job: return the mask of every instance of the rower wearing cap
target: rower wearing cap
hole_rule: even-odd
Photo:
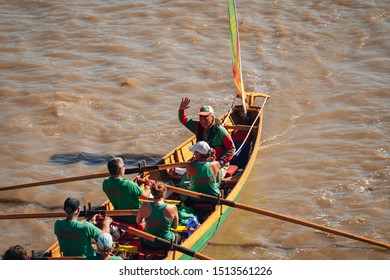
[[[81,222],[77,220],[80,213],[80,202],[77,198],[69,197],[65,200],[63,208],[66,214],[66,218],[63,220],[56,220],[54,227],[54,232],[57,237],[60,247],[63,256],[80,256],[87,257],[96,255],[96,252],[91,244],[91,238],[96,239],[103,233],[110,233],[110,225],[112,221],[111,217],[106,216],[103,221],[103,227],[100,229],[94,225],[88,222]]]
[[[221,174],[218,162],[212,159],[213,149],[209,146],[207,142],[203,141],[199,141],[194,145],[189,147],[189,150],[194,153],[195,161],[194,161],[187,165],[187,171],[186,175],[190,182],[191,183],[190,190],[196,192],[203,193],[209,195],[216,196],[220,195],[219,185],[221,180]],[[201,200],[194,198],[190,197],[189,199],[198,203]],[[185,203],[188,204],[188,201]]]
[[[122,257],[113,255],[112,253],[114,249],[114,243],[111,234],[107,233],[102,233],[98,238],[96,242],[97,248],[97,255],[92,257],[88,257],[85,259],[90,260],[123,260],[123,258]]]

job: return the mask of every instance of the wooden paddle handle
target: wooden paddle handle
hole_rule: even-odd
[[[92,179],[101,178],[110,176],[109,172],[102,172],[104,173],[99,173],[72,177],[36,182],[14,185],[12,186],[0,187],[0,191],[3,191],[19,189],[46,185],[57,184],[78,181]],[[140,173],[145,171],[158,170],[162,170],[169,169],[175,167],[184,167],[189,163],[185,162],[178,162],[180,163],[161,164],[149,166],[142,166],[135,168],[126,169],[124,174],[129,174]]]
[[[42,218],[47,218],[66,217],[66,216],[65,212],[39,212],[35,213],[22,213],[4,214],[0,214],[0,220],[11,219],[19,219]],[[103,214],[109,216],[116,217],[133,216],[137,215],[138,211],[138,210],[134,209],[131,209],[127,210],[113,210],[109,211],[101,210],[91,210],[86,212],[82,211],[80,212],[79,216],[81,217],[85,217],[86,215]]]
[[[331,233],[349,238],[367,243],[385,248],[390,250],[390,244],[353,234],[347,232],[324,226],[307,221],[288,216],[271,211],[247,205],[243,204],[233,201],[216,197],[179,188],[170,186],[166,186],[170,191],[189,196],[200,199],[216,202],[225,205],[260,214],[279,219],[285,221],[309,227]]]
[[[163,243],[169,246],[171,246],[176,250],[193,257],[203,260],[213,260],[213,258],[211,258],[205,255],[198,253],[178,244],[172,243],[169,241],[156,236],[150,234],[132,227],[127,227],[126,231],[137,236],[145,239],[151,241],[149,242],[154,242]]]

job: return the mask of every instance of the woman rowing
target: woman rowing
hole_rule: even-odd
[[[180,243],[180,236],[175,234],[171,229],[177,228],[179,221],[177,206],[172,204],[167,204],[164,200],[167,190],[166,185],[162,182],[158,182],[150,181],[152,185],[151,187],[151,191],[154,201],[149,203],[147,202],[143,203],[137,214],[136,221],[139,224],[145,220],[146,224],[145,232],[175,243]],[[168,247],[164,244],[158,244],[142,238],[142,247],[163,248]]]
[[[194,153],[194,161],[187,165],[187,171],[185,175],[188,179],[190,183],[190,190],[196,192],[202,193],[214,196],[220,195],[220,191],[219,187],[222,177],[221,173],[220,164],[215,159],[214,153],[214,149],[210,148],[209,144],[204,141],[199,141],[188,149]],[[195,202],[202,202],[202,200],[195,198],[189,197],[184,203],[189,206]]]

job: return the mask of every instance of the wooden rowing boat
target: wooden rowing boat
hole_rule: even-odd
[[[191,194],[199,198],[208,198],[211,204],[196,205],[196,207],[210,208],[206,215],[202,216],[201,225],[195,229],[182,226],[178,230],[179,234],[191,233],[182,244],[171,244],[165,240],[161,240],[131,226],[115,223],[122,229],[116,241],[120,244],[114,251],[124,253],[127,259],[150,259],[161,258],[169,260],[197,258],[202,259],[211,259],[199,253],[207,244],[211,237],[216,233],[228,216],[232,208],[236,208],[323,231],[329,233],[349,238],[384,248],[390,249],[390,244],[342,231],[271,211],[239,203],[237,201],[254,164],[260,145],[263,117],[263,109],[269,96],[261,93],[249,93],[244,91],[240,62],[238,32],[234,0],[228,0],[232,55],[233,59],[233,74],[238,96],[242,98],[242,104],[233,106],[230,110],[219,118],[221,122],[227,129],[235,142],[237,150],[236,156],[231,162],[232,166],[236,166],[235,172],[230,172],[221,185],[223,192],[221,197],[206,196],[198,193]],[[174,167],[183,167],[193,157],[188,148],[196,142],[194,135],[168,153],[154,166],[141,166],[137,168],[127,169],[125,174],[131,174],[142,172],[141,179],[146,180],[150,179],[164,181],[168,184],[177,185],[180,179],[169,171]],[[0,191],[12,190],[16,189],[105,177],[110,175],[106,172],[96,174],[51,180],[40,182],[20,184],[6,187],[0,187]],[[139,210],[115,210],[107,199],[103,204],[95,208],[82,211],[83,215],[89,217],[94,213],[102,213],[115,217],[134,214]],[[0,215],[0,219],[17,219],[55,217],[64,215],[59,212],[51,213],[32,213],[6,214]],[[140,238],[166,243],[171,247],[163,253],[146,251],[139,243]],[[58,243],[56,243],[35,259],[81,259],[81,256],[74,256],[62,257]],[[176,193],[192,196],[188,191],[171,186],[167,188],[173,192],[166,200],[169,203],[175,203]],[[133,240],[128,239],[131,233]],[[33,253],[32,259],[36,258]]]
[[[229,132],[236,146],[236,155],[230,163],[229,171],[221,183],[222,198],[231,201],[236,201],[244,187],[256,158],[260,146],[263,118],[263,109],[269,96],[265,94],[252,92],[245,92],[242,79],[240,50],[234,0],[229,0],[229,23],[231,38],[231,47],[233,66],[233,75],[238,94],[242,101],[240,105],[233,105],[226,113],[219,117],[220,122]],[[198,252],[203,249],[211,237],[216,233],[228,216],[232,208],[222,204],[203,203],[199,205],[195,205],[194,208],[203,208],[200,226],[193,230],[180,246],[194,252]],[[192,136],[163,157],[157,164],[161,166],[186,162],[190,161],[194,155],[189,150],[190,146],[195,144],[196,137]],[[145,180],[155,180],[164,181],[168,185],[179,185],[180,177],[172,174],[168,168],[148,171],[143,172],[140,177]],[[128,254],[133,258],[137,258],[141,255],[147,260],[145,252],[139,242],[129,239],[127,233],[122,233],[127,238],[121,236],[116,240],[122,249],[117,251],[126,251],[126,245]],[[181,251],[171,250],[161,254],[164,259],[189,259],[194,257]],[[45,251],[52,257],[57,258],[61,256],[58,242]],[[108,200],[98,208],[101,209],[113,210]],[[177,194],[173,193],[166,199],[177,200]]]
[[[223,191],[223,198],[232,201],[236,201],[244,187],[256,158],[257,153],[260,147],[263,117],[263,110],[265,103],[269,97],[265,94],[257,93],[246,93],[249,100],[246,117],[244,117],[243,105],[237,105],[219,118],[221,122],[230,133],[235,144],[237,152],[231,163],[229,170],[237,170],[233,173],[228,173],[223,180],[221,187]],[[193,251],[198,252],[203,249],[211,237],[216,233],[228,216],[232,208],[224,205],[217,205],[214,207],[210,204],[204,203],[197,207],[209,208],[213,207],[214,211],[210,212],[201,225],[180,245]],[[190,161],[193,155],[189,150],[190,146],[195,144],[196,140],[195,136],[188,139],[165,155],[158,163],[161,166]],[[143,179],[158,180],[166,182],[169,185],[177,185],[180,179],[177,175],[173,175],[170,169],[158,169],[144,172],[139,176]],[[190,259],[191,257],[181,252],[173,251],[169,251],[165,257],[167,259]],[[50,253],[50,256],[57,258],[61,256],[58,243],[56,243],[45,252]],[[114,210],[107,199],[99,208],[93,210],[103,209]],[[129,241],[118,238],[117,243],[121,245],[123,250],[124,246],[129,246]],[[173,193],[168,199],[176,199]],[[134,252],[134,245],[129,251]],[[142,251],[139,247],[136,251],[140,252]],[[257,101],[261,97],[261,102]]]

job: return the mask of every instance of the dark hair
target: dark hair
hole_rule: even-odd
[[[204,154],[198,153],[201,160],[206,160],[210,159],[215,160],[215,150],[214,148],[210,148],[208,152],[206,153],[208,154]]]
[[[213,160],[215,160],[216,156],[216,153],[214,148],[210,148],[210,150],[208,152],[207,156]]]
[[[107,169],[108,167],[109,172],[111,175],[115,175],[119,174],[120,167],[122,167],[119,165],[123,164],[123,159],[119,157],[115,157],[111,159],[110,159],[107,164]]]
[[[80,205],[80,200],[76,198],[72,197],[68,197],[65,201],[64,203],[64,207],[63,208],[65,212],[69,215],[76,212],[79,209]]]
[[[3,255],[2,259],[5,260],[28,260],[29,258],[29,257],[26,251],[23,247],[19,245],[14,245],[16,246],[11,246],[8,250],[7,249]]]

